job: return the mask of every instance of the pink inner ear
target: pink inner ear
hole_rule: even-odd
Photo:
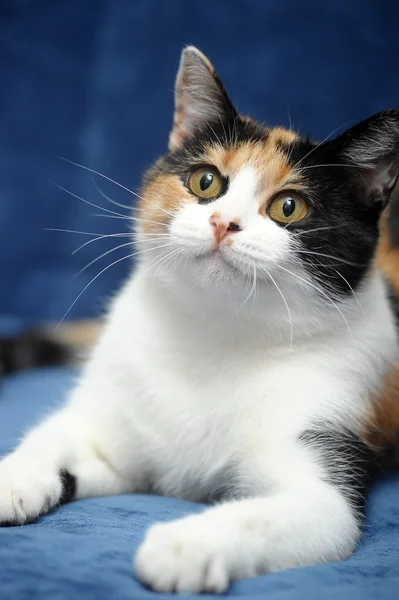
[[[187,82],[187,78],[184,73],[179,73],[175,88],[175,109],[173,127],[169,139],[169,149],[173,151],[182,145],[184,138],[189,134],[189,129],[186,124],[188,120],[187,108],[188,101],[187,96],[184,92]]]
[[[173,151],[180,147],[183,143],[184,139],[187,135],[187,131],[182,128],[181,124],[183,120],[181,119],[180,114],[180,110],[175,112],[173,127],[169,137],[169,145],[168,143],[169,150]]]
[[[175,85],[175,111],[173,128],[169,138],[169,148],[172,152],[181,146],[185,138],[193,134],[197,127],[201,127],[212,121],[218,122],[224,118],[235,116],[236,112],[229,99],[210,62],[197,50],[193,48],[187,48],[183,52]]]
[[[394,162],[389,162],[381,161],[374,169],[375,173],[373,179],[373,187],[384,190],[391,190],[396,182],[397,174],[397,169],[393,163]]]
[[[389,160],[382,160],[367,168],[362,170],[362,178],[369,190],[377,192],[384,195],[391,192],[397,179],[398,169],[397,161]]]

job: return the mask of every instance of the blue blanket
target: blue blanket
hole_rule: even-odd
[[[42,518],[35,524],[13,528],[0,528],[0,598],[6,600],[74,600],[128,600],[146,598],[171,598],[170,595],[154,594],[141,586],[134,578],[132,568],[132,556],[149,524],[157,520],[171,520],[189,513],[203,510],[204,506],[179,500],[149,496],[126,495],[73,502]],[[226,597],[239,596],[252,599],[289,600],[399,600],[399,477],[376,484],[371,495],[363,540],[356,554],[346,562],[291,570],[234,583]],[[0,452],[5,451],[14,445],[27,426],[60,402],[73,379],[73,372],[65,370],[43,370],[9,378],[3,385],[0,396]]]

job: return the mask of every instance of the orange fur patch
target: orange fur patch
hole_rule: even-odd
[[[44,328],[43,329],[44,332],[53,339],[61,343],[70,345],[70,346],[78,348],[84,348],[93,345],[97,340],[103,327],[102,319],[88,319],[61,323],[61,326],[55,323]]]
[[[285,144],[289,144],[293,142],[298,139],[298,135],[294,132],[292,130],[288,130],[280,127],[276,127],[270,131],[270,142],[273,144],[277,144],[279,141]]]
[[[208,164],[216,167],[225,177],[234,177],[243,167],[251,166],[259,173],[259,187],[258,194],[261,214],[265,214],[264,207],[275,193],[287,186],[301,187],[301,176],[289,165],[285,152],[279,148],[279,144],[285,145],[294,141],[297,137],[295,133],[279,128],[267,130],[268,135],[264,141],[250,141],[231,146],[226,148],[213,144],[208,145],[201,156],[197,156],[195,160],[198,165]],[[196,202],[196,198],[186,189],[178,176],[171,174],[160,174],[142,187],[141,194],[144,199],[139,202],[140,216],[143,220],[141,228],[145,233],[166,233],[166,226],[172,218],[169,212],[173,215],[182,204],[188,202]]]
[[[399,366],[395,366],[389,373],[379,395],[373,403],[373,408],[366,424],[363,429],[363,440],[378,451],[398,451],[399,445]],[[388,219],[389,211],[385,210],[381,217],[380,224],[380,238],[377,253],[377,265],[381,270],[394,290],[399,295],[399,247],[393,247],[390,239]],[[399,201],[399,184],[393,194]],[[393,458],[398,463],[399,456]]]
[[[188,191],[178,177],[172,174],[161,174],[148,185],[144,185],[141,191],[141,198],[139,202],[140,216],[143,220],[141,224],[141,229],[146,233],[167,233],[167,225],[171,220],[173,215],[184,201],[196,201]]]
[[[224,176],[230,176],[234,177],[244,166],[252,166],[259,173],[262,187],[267,188],[278,185],[287,184],[289,179],[291,179],[290,183],[300,183],[300,178],[299,174],[295,173],[289,164],[285,153],[278,148],[278,142],[285,144],[289,140],[295,139],[295,133],[291,137],[291,132],[278,128],[269,132],[269,136],[265,142],[260,141],[256,142],[245,142],[237,146],[224,149],[218,146],[210,146],[204,160],[217,167]]]
[[[382,271],[396,293],[399,297],[399,247],[393,247],[390,239],[388,221],[388,211],[387,209],[381,217],[380,226],[380,237],[377,254],[377,265]],[[399,201],[399,184],[396,188],[397,200],[395,201]]]
[[[399,436],[399,366],[392,369],[389,373],[378,396],[373,403],[373,408],[366,422],[362,428],[361,438],[378,453],[385,453],[394,449],[398,446]]]

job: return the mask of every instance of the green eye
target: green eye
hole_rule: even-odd
[[[305,218],[309,211],[309,205],[302,197],[294,193],[290,193],[282,193],[275,197],[269,206],[267,211],[271,219],[280,223],[293,223],[298,222]]]
[[[194,194],[200,198],[207,199],[211,199],[217,197],[221,192],[223,184],[222,176],[216,168],[212,167],[200,167],[191,174],[188,183],[188,185],[193,194]]]

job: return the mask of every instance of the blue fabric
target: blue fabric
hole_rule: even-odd
[[[397,67],[399,28],[399,3],[395,0],[337,0],[333,2],[282,0],[275,2],[260,0],[203,0],[192,2],[173,0],[87,0],[78,3],[67,0],[0,0],[0,230],[2,249],[0,256],[0,312],[29,319],[60,318],[79,293],[102,268],[127,254],[127,247],[110,254],[75,279],[73,275],[91,260],[116,244],[110,239],[91,243],[72,257],[71,251],[89,238],[83,235],[48,232],[42,228],[62,228],[103,233],[126,231],[127,220],[92,217],[98,211],[52,186],[51,180],[88,200],[118,211],[97,193],[90,174],[56,159],[60,155],[101,171],[131,188],[136,190],[142,169],[165,151],[168,132],[172,121],[173,85],[180,50],[184,44],[194,43],[210,56],[240,109],[272,124],[289,124],[321,139],[336,129],[383,109],[399,106],[399,80]],[[104,297],[112,292],[126,273],[127,261],[121,261],[97,278],[71,310],[70,316],[88,316],[100,311]],[[115,186],[97,179],[106,193],[119,201],[130,203],[130,195]]]
[[[145,529],[155,520],[171,520],[192,512],[203,510],[202,505],[161,497],[127,495],[73,502],[42,518],[35,524],[13,528],[0,528],[0,599],[25,600],[126,600],[152,598],[171,598],[171,595],[154,594],[140,585],[132,575],[132,555],[143,537]],[[354,556],[345,562],[291,570],[234,583],[226,596],[252,599],[289,600],[397,600],[399,596],[399,477],[377,484],[371,495],[368,518],[362,543]],[[0,452],[6,451],[14,445],[27,426],[59,403],[73,380],[74,372],[65,370],[43,370],[11,377],[4,382],[0,396]]]

